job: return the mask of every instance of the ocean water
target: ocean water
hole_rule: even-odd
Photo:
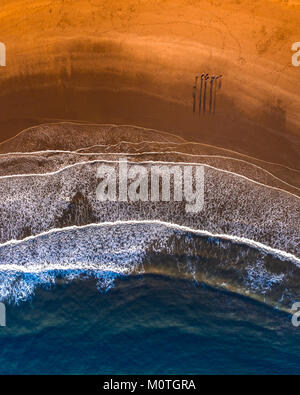
[[[290,315],[253,300],[225,291],[221,291],[191,280],[159,274],[121,276],[108,292],[98,293],[93,279],[76,280],[66,285],[58,279],[54,289],[38,288],[33,299],[17,305],[7,304],[7,327],[0,327],[0,374],[7,374],[268,374],[297,374],[300,369],[300,328],[292,327]]]

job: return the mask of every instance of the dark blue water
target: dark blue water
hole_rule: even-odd
[[[106,294],[99,294],[92,280],[76,281],[68,285],[59,284],[50,290],[39,289],[31,301],[17,306],[7,305],[7,327],[0,329],[0,374],[14,374],[147,374],[209,374],[300,373],[300,329],[292,326],[289,315],[239,296],[215,290],[193,282],[156,275],[132,276],[118,280],[115,287]]]

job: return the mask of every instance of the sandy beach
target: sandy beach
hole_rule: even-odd
[[[202,1],[99,1],[76,1],[34,1],[4,1],[0,17],[0,36],[7,48],[7,66],[0,69],[0,133],[2,141],[17,134],[23,129],[37,124],[67,120],[98,123],[131,124],[175,133],[191,141],[196,141],[231,149],[248,155],[300,169],[299,149],[300,145],[300,94],[300,70],[291,64],[291,45],[300,38],[300,5],[295,2],[265,1],[261,2],[235,1],[212,2]],[[192,114],[192,89],[195,76],[205,72],[224,75],[223,85],[217,96],[216,115],[200,116]]]

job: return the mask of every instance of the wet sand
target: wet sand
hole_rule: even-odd
[[[299,139],[291,134],[267,126],[263,126],[261,122],[249,119],[230,107],[230,103],[225,102],[214,117],[208,114],[204,117],[199,118],[198,114],[193,116],[191,106],[177,102],[165,100],[161,97],[154,97],[144,92],[136,90],[108,90],[107,88],[81,89],[74,85],[75,78],[63,87],[32,88],[5,96],[5,100],[0,100],[0,104],[3,110],[0,115],[0,124],[2,141],[15,135],[25,128],[39,124],[67,120],[82,122],[123,124],[134,125],[175,133],[190,141],[200,142],[234,150],[257,158],[286,165],[300,169],[299,152]],[[75,80],[80,86],[79,81],[92,87],[94,81],[102,81],[103,75],[84,75]],[[104,79],[108,81],[108,74]],[[109,77],[115,81],[114,76]],[[36,85],[40,83],[37,78]]]

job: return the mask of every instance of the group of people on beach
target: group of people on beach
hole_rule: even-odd
[[[200,77],[199,93],[197,96],[198,88],[198,81],[199,77],[196,75],[193,90],[193,114],[197,113],[196,112],[197,100],[198,95],[198,110],[199,116],[206,113],[207,105],[208,88],[207,86],[209,82],[209,101],[208,99],[209,113],[215,114],[217,89],[221,89],[222,83],[223,75],[210,75],[207,73],[202,73],[201,77]]]

